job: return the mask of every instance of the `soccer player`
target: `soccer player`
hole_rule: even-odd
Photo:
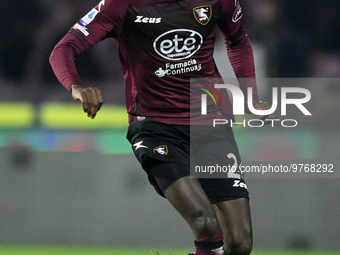
[[[127,137],[131,144],[136,157],[147,174],[150,182],[161,196],[166,198],[187,222],[193,233],[195,239],[196,255],[223,254],[250,254],[252,246],[252,231],[248,192],[242,176],[235,178],[196,178],[190,174],[190,78],[220,78],[213,56],[216,26],[220,29],[225,39],[229,58],[237,78],[255,78],[255,72],[252,48],[246,33],[242,26],[242,11],[238,0],[103,0],[76,23],[54,48],[49,60],[59,81],[71,92],[74,99],[82,102],[83,109],[92,120],[101,107],[103,99],[99,88],[84,85],[76,70],[74,60],[82,53],[106,38],[113,38],[117,39],[120,59],[126,83],[126,105],[129,116],[129,127]],[[241,161],[231,128],[223,127],[204,134],[215,137],[210,144],[214,148],[212,158],[223,158],[229,166]],[[240,86],[244,92],[250,86],[253,90],[253,104],[256,109],[269,109],[268,104],[259,101],[255,82],[241,82]],[[216,111],[230,113],[231,109],[216,108]],[[225,102],[227,106],[231,107],[230,102]],[[199,148],[195,153],[201,155]],[[276,116],[266,116],[272,118]]]

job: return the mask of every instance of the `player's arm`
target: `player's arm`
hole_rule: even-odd
[[[251,95],[254,108],[258,110],[266,110],[270,108],[268,103],[260,101],[257,88],[255,76],[255,68],[253,50],[247,34],[242,25],[242,10],[239,1],[221,0],[222,4],[222,14],[220,19],[218,25],[224,37],[228,53],[228,57],[241,88],[246,98],[245,103],[245,108],[247,113],[251,113],[248,108],[247,103],[247,89],[251,86],[253,94]],[[261,120],[277,118],[276,114],[274,112],[273,114],[264,116],[258,116]]]
[[[77,73],[76,66],[74,62],[78,55],[85,51],[87,49],[82,45],[78,45],[79,41],[71,35],[67,34],[56,46],[53,50],[49,60],[53,70],[56,76],[63,86],[68,89],[72,94],[73,99],[81,101],[84,112],[86,112],[88,116],[93,119],[97,113],[100,109],[103,102],[100,90],[97,88],[85,87],[83,82]]]
[[[97,113],[100,109],[103,102],[100,90],[97,88],[89,87],[85,87],[85,86],[76,69],[75,60],[79,55],[88,49],[76,36],[79,36],[76,32],[71,29],[69,33],[63,37],[53,50],[49,60],[53,70],[56,76],[63,86],[69,90],[72,94],[73,99],[81,101],[84,112],[87,113],[88,117],[94,119]]]
[[[58,43],[53,50],[49,60],[53,70],[60,83],[72,93],[72,97],[76,100],[80,100],[84,111],[90,118],[94,119],[101,106],[103,101],[100,89],[93,87],[85,87],[84,83],[77,72],[75,63],[75,59],[80,55],[104,39],[108,37],[115,28],[114,22],[107,17],[116,16],[109,11],[113,9],[108,6],[116,0],[111,1],[102,1],[86,15],[76,23]]]

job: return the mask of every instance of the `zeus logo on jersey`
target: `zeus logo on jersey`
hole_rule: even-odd
[[[133,22],[138,23],[161,23],[161,19],[160,17],[158,18],[152,17],[136,16],[136,20]]]
[[[170,60],[181,60],[189,58],[197,52],[200,48],[203,43],[203,38],[201,34],[193,30],[185,29],[175,29],[162,34],[156,38],[153,44],[154,49],[156,53],[165,59]]]

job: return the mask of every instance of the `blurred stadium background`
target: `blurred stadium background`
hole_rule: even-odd
[[[158,197],[147,182],[146,177],[138,165],[125,138],[127,119],[124,107],[124,85],[114,40],[108,40],[97,46],[77,60],[78,70],[86,83],[100,87],[104,96],[104,106],[94,121],[87,119],[78,104],[73,102],[70,95],[56,80],[48,63],[48,58],[52,48],[74,23],[96,4],[96,0],[23,1],[1,1],[0,82],[0,254],[172,254],[185,254],[192,250],[192,236],[184,222],[163,198]],[[314,117],[302,117],[301,113],[292,111],[291,117],[299,120],[298,128],[235,129],[243,161],[313,159],[325,163],[333,163],[337,172],[340,165],[340,118],[337,111],[340,93],[339,81],[340,73],[340,2],[336,0],[319,1],[315,0],[261,0],[241,1],[245,15],[245,25],[254,47],[258,77],[299,78],[308,77],[313,79],[304,86],[312,92],[312,100],[307,104]],[[338,178],[251,178],[247,180],[250,191],[254,230],[254,254],[340,254],[340,187]],[[223,42],[218,39],[216,54],[218,64],[225,77],[230,77],[232,72],[227,62]],[[260,94],[270,101],[271,82],[265,78],[259,85]]]

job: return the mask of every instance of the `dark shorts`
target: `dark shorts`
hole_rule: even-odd
[[[202,126],[170,125],[161,122],[144,120],[130,125],[128,131],[127,138],[132,145],[133,150],[136,157],[146,172],[149,180],[159,194],[163,196],[166,189],[177,180],[185,176],[192,175],[198,179],[211,202],[213,204],[243,197],[249,198],[249,194],[243,178],[238,172],[241,161],[232,130],[229,126],[225,125],[214,128],[209,126]],[[226,172],[227,166],[236,168]]]

